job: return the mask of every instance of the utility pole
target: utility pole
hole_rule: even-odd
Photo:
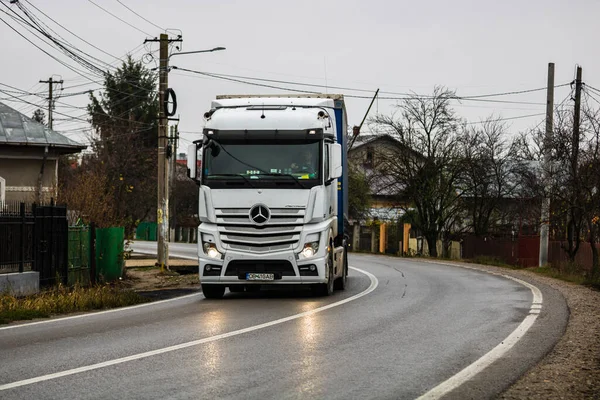
[[[542,200],[541,217],[540,236],[539,267],[542,267],[548,263],[549,226],[550,208],[550,199],[547,193],[549,188],[550,168],[550,145],[553,128],[554,94],[554,63],[548,63],[548,69],[547,92],[546,116],[545,139],[544,147],[543,168],[545,191],[547,195]]]
[[[40,79],[39,83],[48,83],[49,87],[49,91],[48,92],[49,94],[47,99],[48,101],[48,125],[49,129],[53,129],[53,100],[54,102],[53,95],[53,87],[54,83],[63,84],[63,80],[55,81],[51,76],[49,79],[44,81]]]
[[[180,34],[175,39],[170,39],[167,34],[160,34],[160,38],[147,39],[143,42],[159,42],[159,113],[158,118],[159,122],[158,137],[158,197],[157,212],[158,234],[158,246],[157,250],[158,256],[157,263],[162,270],[166,267],[168,270],[169,252],[168,246],[169,230],[169,163],[167,162],[168,132],[168,121],[169,121],[166,101],[167,97],[169,65],[169,59],[168,48],[170,43],[175,42],[182,42],[182,38]],[[191,54],[226,50],[223,46],[207,50],[175,53],[170,56],[186,54]]]
[[[168,271],[169,251],[168,237],[169,231],[169,204],[168,206],[169,195],[168,164],[166,159],[168,127],[168,122],[164,108],[166,92],[168,87],[168,50],[169,40],[167,34],[160,34],[159,67],[159,116],[158,139],[158,197],[157,212],[158,234],[158,259],[157,261],[162,271],[165,267]]]
[[[162,33],[159,38],[147,39],[143,43],[152,42],[159,42],[159,102],[158,125],[158,162],[157,219],[158,229],[157,252],[157,263],[161,270],[168,269],[169,255],[169,247],[168,243],[169,231],[169,164],[167,160],[168,134],[168,119],[166,107],[166,100],[168,85],[169,61],[168,47],[171,42],[182,42],[181,35],[171,40],[167,34]]]
[[[573,177],[575,178],[577,174],[577,168],[579,147],[580,127],[580,117],[581,101],[582,79],[582,68],[578,66],[577,71],[575,85],[576,83],[575,94],[574,114],[573,131],[573,139],[572,144],[573,154],[572,161]]]
[[[576,74],[573,125],[572,144],[571,167],[571,177],[572,181],[571,192],[572,190],[568,225],[567,226],[567,237],[569,248],[569,254],[570,258],[575,253],[579,246],[579,241],[575,239],[575,235],[579,235],[580,232],[576,231],[578,216],[580,212],[578,208],[580,202],[580,198],[578,176],[578,157],[579,153],[580,127],[581,94],[582,86],[582,68],[578,66]]]

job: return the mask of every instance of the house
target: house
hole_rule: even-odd
[[[86,146],[74,141],[63,135],[50,129],[0,102],[0,201],[13,202],[45,202],[57,197],[58,179],[58,160],[60,155],[77,153],[86,148]]]
[[[367,250],[393,253],[397,253],[400,249],[400,238],[404,235],[403,226],[396,223],[404,213],[404,205],[398,195],[402,188],[393,176],[382,171],[381,167],[385,158],[391,156],[401,148],[399,142],[390,135],[361,135],[356,137],[348,153],[349,165],[361,172],[366,176],[369,187],[371,206],[363,220],[351,220],[352,230],[352,249],[357,250]]]
[[[378,170],[379,165],[385,156],[391,154],[399,149],[399,142],[391,136],[387,135],[366,135],[362,136],[358,136],[348,154],[349,163],[354,167],[365,174],[369,183],[371,198],[371,207],[368,213],[370,219],[376,219],[382,221],[395,221],[404,214],[398,199],[398,193],[402,192],[400,186],[391,175],[387,175]]]

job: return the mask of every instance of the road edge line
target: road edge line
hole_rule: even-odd
[[[424,394],[417,398],[417,400],[428,400],[441,398],[470,380],[504,355],[522,338],[533,325],[542,310],[543,296],[541,290],[534,285],[513,276],[464,265],[439,262],[427,261],[432,264],[442,265],[474,270],[498,276],[512,280],[530,289],[533,296],[531,306],[528,314],[515,330],[499,344],[487,353],[445,381],[439,384]]]

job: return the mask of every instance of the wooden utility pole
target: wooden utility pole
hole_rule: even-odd
[[[548,195],[550,172],[550,146],[553,129],[554,93],[554,63],[548,63],[548,69],[547,92],[546,117],[545,138],[543,164],[543,174],[546,196],[542,200],[541,217],[540,236],[539,267],[546,265],[548,261],[549,228],[550,206],[550,199]]]
[[[578,176],[578,158],[579,154],[580,128],[581,91],[582,89],[582,68],[578,66],[577,69],[575,85],[575,98],[573,122],[572,146],[571,163],[571,181],[572,179],[571,192],[572,190],[568,225],[567,226],[568,253],[570,258],[573,258],[579,247],[579,222],[580,209],[579,211],[580,198]]]
[[[168,263],[169,259],[169,244],[168,240],[169,228],[169,193],[168,164],[166,158],[167,147],[168,125],[164,107],[168,85],[168,50],[169,40],[167,34],[160,34],[159,67],[159,116],[158,139],[158,197],[157,212],[158,234],[158,247],[157,249],[158,257],[157,261],[161,269],[169,269]]]
[[[579,150],[580,126],[581,93],[582,87],[582,68],[578,66],[577,71],[575,85],[575,100],[574,109],[572,149],[573,149],[572,160],[573,177],[575,178],[577,174],[577,167]]]
[[[53,100],[54,102],[53,95],[53,85],[57,83],[59,84],[63,84],[63,80],[55,81],[51,76],[49,79],[44,81],[42,80],[38,81],[41,83],[48,83],[49,87],[49,91],[48,92],[49,94],[47,99],[48,101],[48,127],[49,129],[53,129]]]

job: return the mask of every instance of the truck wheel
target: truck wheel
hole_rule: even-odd
[[[225,286],[221,285],[202,284],[201,287],[202,287],[202,291],[206,299],[219,299],[223,297],[225,290]]]
[[[328,296],[334,293],[334,281],[333,264],[332,253],[330,249],[327,258],[327,267],[326,267],[329,272],[327,282],[325,283],[315,285],[314,289],[314,293],[318,296]]]
[[[343,269],[342,276],[336,279],[335,282],[334,288],[337,290],[345,290],[347,285],[348,264],[347,255],[347,249],[348,248],[344,247],[344,256]]]

